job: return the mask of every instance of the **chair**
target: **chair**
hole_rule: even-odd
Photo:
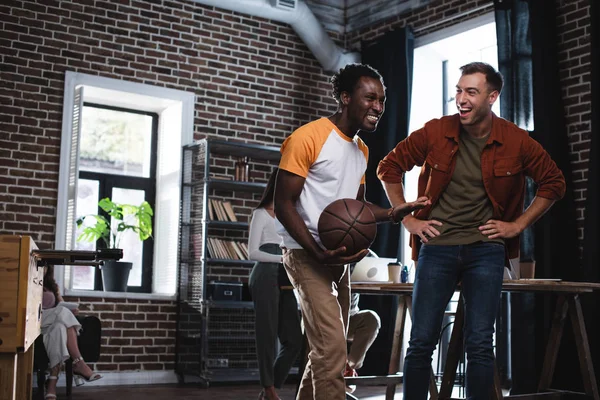
[[[101,338],[101,322],[96,316],[79,316],[77,317],[83,329],[78,337],[78,345],[82,356],[87,363],[93,363],[98,361],[100,356]],[[37,375],[38,398],[43,399],[46,376],[49,361],[43,341],[43,336],[40,335],[35,342],[33,370]],[[66,389],[67,396],[70,397],[72,392],[73,372],[72,360],[68,359],[65,363]]]
[[[450,337],[455,320],[456,313],[456,309],[459,305],[459,298],[453,296],[447,306],[444,316],[444,320],[438,341],[437,350],[437,360],[434,375],[436,383],[441,384],[444,374],[444,367],[446,363],[447,351],[447,346],[449,345]],[[455,377],[454,383],[460,385],[459,395],[464,395],[466,388],[466,374],[465,351],[462,347],[458,368],[458,371]]]

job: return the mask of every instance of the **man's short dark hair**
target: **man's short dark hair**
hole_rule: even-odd
[[[488,86],[492,91],[498,91],[499,94],[503,87],[504,80],[502,74],[494,69],[491,65],[483,62],[474,62],[461,66],[460,68],[462,75],[469,75],[477,73],[481,73],[485,75]]]
[[[340,104],[340,96],[343,91],[352,94],[359,79],[364,76],[380,80],[385,90],[385,86],[383,82],[383,79],[379,72],[370,66],[365,64],[353,63],[354,64],[349,64],[339,70],[339,72],[335,74],[330,78],[330,82],[332,85],[332,97]]]

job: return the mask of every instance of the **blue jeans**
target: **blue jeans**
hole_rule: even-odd
[[[480,242],[468,245],[423,245],[420,250],[416,273],[413,296],[413,321],[410,340],[404,364],[404,400],[427,400],[432,354],[440,335],[441,325],[446,307],[455,290],[457,283],[461,282],[461,290],[465,306],[465,321],[464,332],[465,350],[467,354],[467,398],[473,400],[489,400],[493,381],[494,355],[492,346],[495,320],[501,292],[505,258],[505,250],[503,245],[496,243],[485,243]]]

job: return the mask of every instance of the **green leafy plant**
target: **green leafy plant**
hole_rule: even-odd
[[[104,198],[98,202],[99,207],[107,213],[111,218],[107,218],[101,215],[87,215],[80,218],[76,221],[77,227],[84,226],[83,231],[76,240],[81,241],[94,242],[101,239],[105,244],[107,248],[119,248],[120,241],[123,235],[126,231],[130,230],[138,234],[140,240],[143,241],[151,237],[152,233],[152,221],[153,211],[149,203],[145,201],[138,206],[115,203],[108,198]],[[92,224],[88,221],[93,219]]]

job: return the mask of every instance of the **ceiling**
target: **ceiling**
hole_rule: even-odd
[[[392,16],[396,16],[417,8],[423,7],[433,0],[305,0],[311,10],[327,30],[343,33],[351,32],[376,23],[388,18]]]

